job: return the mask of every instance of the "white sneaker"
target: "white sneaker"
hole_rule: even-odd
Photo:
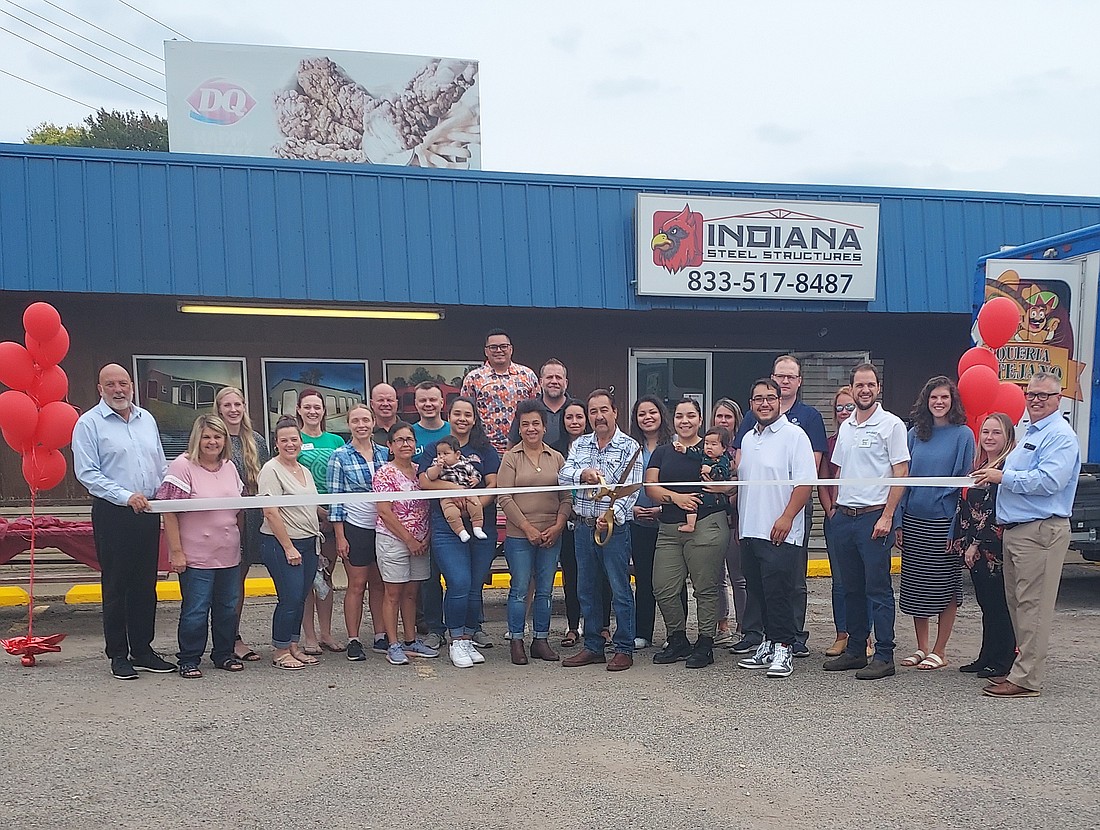
[[[635,638],[634,642],[634,646],[635,650],[641,650],[646,649],[650,647],[651,643],[643,638]]]
[[[449,646],[449,656],[452,663],[455,667],[462,668],[468,668],[473,666],[473,661],[470,656],[467,649],[463,644],[469,641],[458,639],[454,639]]]
[[[463,643],[466,650],[473,664],[485,663],[485,658],[475,647],[472,640],[460,640],[459,642]]]
[[[792,658],[792,650],[790,646],[776,643],[774,649],[771,663],[767,671],[766,676],[770,678],[784,678],[789,676],[793,673]]]
[[[484,540],[488,538],[487,534],[485,532],[482,528],[478,527],[474,527],[472,531],[473,532],[473,536],[479,539]]]
[[[746,669],[769,669],[772,663],[772,656],[774,647],[772,641],[764,640],[757,648],[755,652],[752,656],[742,659],[737,663],[738,667]]]

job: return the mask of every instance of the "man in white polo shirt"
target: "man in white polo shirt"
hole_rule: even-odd
[[[826,671],[858,670],[855,677],[864,680],[881,679],[896,674],[893,660],[895,607],[890,571],[895,509],[904,491],[903,487],[873,484],[840,485],[830,526],[830,533],[845,590],[848,642],[845,653],[823,664]],[[873,365],[866,363],[856,367],[849,376],[857,411],[840,426],[832,460],[840,469],[840,479],[897,478],[907,476],[910,457],[905,426],[899,418],[883,409],[878,400],[880,385],[877,371]],[[868,664],[864,648],[869,634],[865,612],[869,600],[876,642],[874,659]]]
[[[781,389],[775,380],[763,378],[753,384],[749,400],[756,424],[742,437],[738,477],[749,482],[782,481],[790,484],[747,484],[740,489],[738,510],[743,570],[751,592],[760,599],[765,631],[764,638],[754,654],[740,661],[737,666],[747,669],[765,669],[768,678],[788,677],[792,672],[792,648],[798,637],[796,598],[799,572],[806,572],[800,552],[806,531],[805,506],[811,494],[811,484],[794,486],[793,481],[815,480],[817,467],[810,439],[802,428],[792,423],[780,410]]]

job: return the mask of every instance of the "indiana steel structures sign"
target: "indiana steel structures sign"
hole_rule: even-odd
[[[638,194],[636,214],[637,262],[637,291],[639,295],[857,301],[874,300],[877,281],[878,205],[831,202],[785,202],[755,199],[731,199],[680,195]]]

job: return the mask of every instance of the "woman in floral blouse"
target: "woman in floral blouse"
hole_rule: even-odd
[[[1007,675],[1015,657],[1016,642],[1004,592],[1002,528],[996,524],[996,488],[969,487],[963,489],[956,516],[956,533],[952,545],[955,551],[961,555],[970,571],[976,598],[983,612],[983,636],[981,650],[976,660],[960,667],[960,671],[974,673],[983,678]],[[1015,428],[1009,417],[1000,412],[987,416],[980,429],[975,469],[1002,467],[1005,458],[1015,447]]]

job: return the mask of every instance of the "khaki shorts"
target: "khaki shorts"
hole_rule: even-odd
[[[376,549],[377,563],[383,582],[394,584],[428,580],[430,573],[429,557],[427,554],[416,556],[411,555],[405,544],[395,537],[379,532],[376,537]]]

